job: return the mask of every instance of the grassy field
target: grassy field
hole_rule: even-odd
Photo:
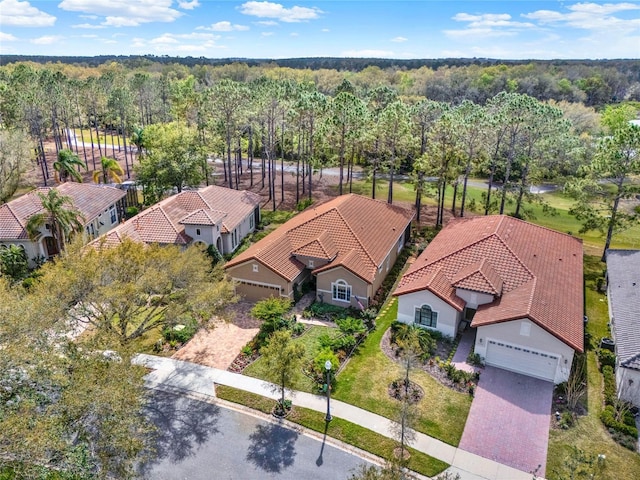
[[[335,417],[328,425],[324,419],[324,414],[294,405],[287,419],[317,432],[324,433],[330,437],[344,442],[371,453],[381,458],[390,459],[396,445],[395,441],[355,424]],[[220,398],[252,408],[270,414],[274,404],[274,400],[230,387],[216,386],[216,395]],[[411,470],[430,477],[438,474],[447,468],[447,464],[416,450],[409,448],[411,455],[408,466]]]
[[[351,359],[344,370],[338,375],[339,385],[334,394],[335,398],[392,419],[397,416],[399,402],[390,398],[387,391],[390,383],[402,376],[401,367],[393,362],[381,351],[379,346],[382,336],[397,315],[397,302],[394,298],[385,311],[378,317],[376,329],[364,342],[358,354]],[[457,446],[461,437],[471,403],[471,396],[454,391],[442,385],[425,372],[417,370],[412,375],[412,380],[422,386],[425,392],[424,398],[417,404],[418,414],[416,430],[437,438],[449,444]]]
[[[338,329],[320,326],[312,326],[306,330],[304,334],[294,339],[293,342],[304,345],[305,349],[305,356],[302,362],[305,364],[313,360],[318,350],[318,339],[322,334],[339,335]],[[266,367],[266,363],[261,356],[243,370],[243,374],[249,376],[264,379],[270,379],[270,375]],[[314,388],[316,385],[310,378],[304,375],[300,375],[291,388],[301,391],[315,393]]]
[[[587,331],[592,338],[587,350],[587,366],[588,388],[586,401],[587,415],[579,418],[575,426],[567,430],[550,430],[546,475],[550,480],[572,477],[558,475],[558,472],[567,475],[566,467],[567,459],[571,452],[572,445],[591,455],[606,454],[606,463],[597,478],[603,480],[640,479],[640,455],[624,448],[613,441],[599,419],[603,407],[602,388],[602,377],[598,369],[596,356],[593,347],[598,344],[601,337],[609,336],[606,296],[596,291],[595,287],[597,279],[602,273],[605,265],[599,261],[599,257],[585,256],[586,306],[588,318]]]

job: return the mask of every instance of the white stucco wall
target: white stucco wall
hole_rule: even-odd
[[[528,319],[521,319],[478,327],[477,330],[474,351],[482,357],[486,358],[486,349],[489,339],[496,340],[514,345],[523,346],[546,353],[556,354],[560,357],[554,380],[556,384],[566,381],[569,375],[574,353],[573,349]],[[530,324],[529,336],[521,335],[522,325],[525,321]]]
[[[222,236],[223,254],[229,253],[235,250],[240,244],[243,238],[255,230],[255,221],[253,227],[251,227],[251,219],[255,216],[253,211],[243,219],[240,223],[236,225],[234,229],[237,233],[237,242],[234,246],[232,243],[232,230],[227,234],[223,234]]]
[[[636,406],[640,407],[640,371],[628,368],[620,367],[616,367],[616,380],[618,397],[632,403]]]
[[[204,243],[208,246],[209,245],[216,245],[217,238],[220,236],[219,230],[219,226],[213,225],[185,225],[185,233],[191,237],[194,242],[199,241]],[[197,233],[198,229],[200,230],[200,234]]]
[[[494,300],[494,296],[489,294],[458,288],[456,290],[456,295],[464,300],[467,308],[477,309],[479,305],[490,303]]]
[[[457,333],[457,328],[461,318],[462,313],[458,311],[450,305],[429,291],[425,290],[398,296],[398,321],[409,324],[413,324],[415,319],[415,310],[426,304],[430,306],[432,310],[438,313],[437,326],[437,330],[450,337],[455,337]]]

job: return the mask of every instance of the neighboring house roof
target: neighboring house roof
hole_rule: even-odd
[[[161,201],[128,220],[92,243],[104,242],[108,245],[120,244],[125,237],[146,243],[174,244],[183,245],[190,243],[192,238],[186,234],[184,225],[195,225],[210,226],[218,224],[222,224],[221,232],[227,233],[237,227],[260,204],[261,196],[247,191],[240,191],[218,186],[209,186],[195,191],[184,191]]]
[[[54,187],[61,195],[70,197],[74,206],[83,216],[87,224],[101,213],[126,195],[122,190],[106,185],[70,182],[66,182]],[[21,240],[28,239],[26,228],[27,223],[30,217],[43,211],[42,205],[37,192],[45,193],[51,188],[39,188],[0,206],[0,239],[7,240]]]
[[[616,355],[621,366],[640,370],[640,250],[611,250],[607,251],[606,257],[608,284],[608,300],[612,316],[611,323],[614,331]]]
[[[498,215],[454,219],[439,233],[403,276],[393,295],[400,295],[425,290],[430,291],[460,311],[464,308],[465,302],[454,293],[459,288],[495,295],[493,303],[480,305],[472,321],[474,327],[493,324],[520,318],[528,318],[547,331],[578,351],[583,350],[583,284],[582,243],[579,239],[511,217]]]
[[[257,260],[290,282],[301,273],[306,266],[297,260],[295,255],[307,256],[329,260],[328,264],[314,270],[315,273],[338,267],[346,268],[367,282],[372,283],[376,276],[377,270],[413,218],[413,213],[403,208],[355,194],[347,194],[309,208],[300,213],[267,236],[227,263],[225,269],[252,260]]]

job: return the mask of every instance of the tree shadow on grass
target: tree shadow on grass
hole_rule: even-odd
[[[267,472],[280,473],[283,469],[293,465],[295,456],[295,444],[299,434],[294,431],[275,424],[268,424],[266,425],[258,425],[249,438],[251,442],[246,456],[247,460],[251,462],[259,468]]]
[[[161,391],[154,391],[149,394],[149,399],[145,412],[149,420],[157,429],[152,444],[154,448],[150,456],[152,460],[141,467],[141,473],[148,472],[154,464],[166,459],[173,463],[178,463],[186,458],[193,456],[197,446],[204,444],[210,436],[218,432],[217,424],[220,409],[217,405],[191,399],[183,396]]]

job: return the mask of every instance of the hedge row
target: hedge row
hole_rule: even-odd
[[[615,408],[611,405],[607,405],[601,414],[600,418],[604,425],[608,428],[630,436],[636,439],[638,435],[638,431],[636,427],[617,421],[615,417]]]

